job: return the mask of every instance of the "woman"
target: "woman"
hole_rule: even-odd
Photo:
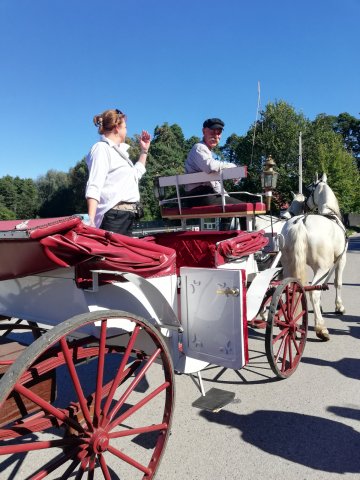
[[[141,150],[138,161],[134,164],[130,159],[127,151],[129,147],[125,142],[127,130],[125,113],[113,108],[95,116],[93,121],[101,136],[100,141],[93,146],[86,160],[89,170],[89,176],[85,194],[87,201],[90,225],[96,227],[132,237],[132,229],[134,221],[137,217],[140,197],[138,185],[139,181],[145,172],[145,166],[151,138],[147,131],[143,131],[139,139]]]

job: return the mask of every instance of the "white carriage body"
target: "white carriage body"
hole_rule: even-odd
[[[230,368],[239,369],[247,363],[247,320],[253,318],[259,309],[266,290],[277,269],[258,272],[253,250],[244,255],[232,252],[229,258],[220,255],[218,246],[228,242],[236,242],[237,232],[224,232],[218,237],[212,238],[210,265],[181,262],[174,258],[167,262],[167,269],[143,276],[127,270],[111,268],[111,272],[93,262],[91,285],[79,287],[77,265],[61,268],[44,268],[41,272],[18,275],[9,275],[0,281],[0,315],[24,319],[48,326],[54,326],[75,315],[107,309],[128,311],[143,318],[159,328],[165,338],[171,353],[175,370],[188,373],[197,372],[210,363]],[[206,179],[215,177],[222,183],[224,179],[246,177],[246,167],[238,167],[215,174],[193,174],[159,178],[159,188],[175,185],[179,204],[177,216],[188,218],[186,211],[182,211],[179,187],[184,184]],[[49,257],[62,264],[62,250],[70,238],[71,248],[77,237],[85,233],[89,238],[97,234],[83,224],[78,233],[75,220],[75,237],[60,236],[60,247],[56,243],[57,220],[53,220],[40,226],[40,233],[34,236],[41,238],[45,235],[41,230],[49,228],[49,241],[41,246]],[[19,225],[15,222],[7,231],[0,232],[0,238],[9,243],[28,236],[23,232],[30,231],[28,221]],[[237,215],[247,217],[248,224],[264,208],[260,197],[260,204],[241,204],[242,209]],[[208,232],[185,232],[186,249],[192,250],[192,235],[201,237]],[[170,244],[168,240],[170,234],[162,234],[168,236],[157,243],[176,250],[180,248],[177,238]],[[235,215],[233,210],[227,211],[224,199],[219,212],[210,215],[223,216]],[[11,264],[11,254],[4,253],[5,268],[10,272],[17,271]],[[138,241],[138,251],[152,243],[131,239],[131,249]],[[29,255],[40,255],[35,246],[29,243]],[[111,274],[111,282],[102,283],[102,277]],[[26,260],[26,244],[20,247],[21,254]],[[225,248],[236,249],[232,243]],[[80,250],[75,247],[77,256]],[[74,216],[69,221],[74,223]],[[81,245],[80,254],[84,253]]]

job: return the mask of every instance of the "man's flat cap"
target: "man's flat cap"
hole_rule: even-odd
[[[210,118],[212,119],[207,119],[203,124],[203,128],[218,129],[223,129],[225,125],[223,121],[221,119],[217,118]]]

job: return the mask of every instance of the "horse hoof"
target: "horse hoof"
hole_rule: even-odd
[[[342,310],[335,310],[335,313],[340,315],[344,315],[345,313],[345,309],[340,309]]]
[[[327,330],[325,331],[320,331],[316,332],[316,336],[320,339],[325,342],[330,340],[330,336]]]

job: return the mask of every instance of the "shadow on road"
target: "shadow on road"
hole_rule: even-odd
[[[248,415],[241,415],[223,410],[218,413],[203,411],[199,414],[208,421],[238,429],[243,440],[270,454],[317,470],[342,474],[349,473],[360,473],[360,458],[358,454],[360,447],[360,434],[352,428],[339,422],[313,416],[281,411],[266,411],[260,410]]]
[[[335,369],[341,374],[346,377],[358,380],[360,380],[360,359],[350,358],[343,358],[340,360],[332,362],[316,358],[310,358],[303,356],[301,362],[307,364],[325,367],[330,367]]]
[[[360,421],[360,411],[358,408],[342,407],[332,406],[334,407],[329,407],[328,406],[327,411],[331,412],[339,416]]]

